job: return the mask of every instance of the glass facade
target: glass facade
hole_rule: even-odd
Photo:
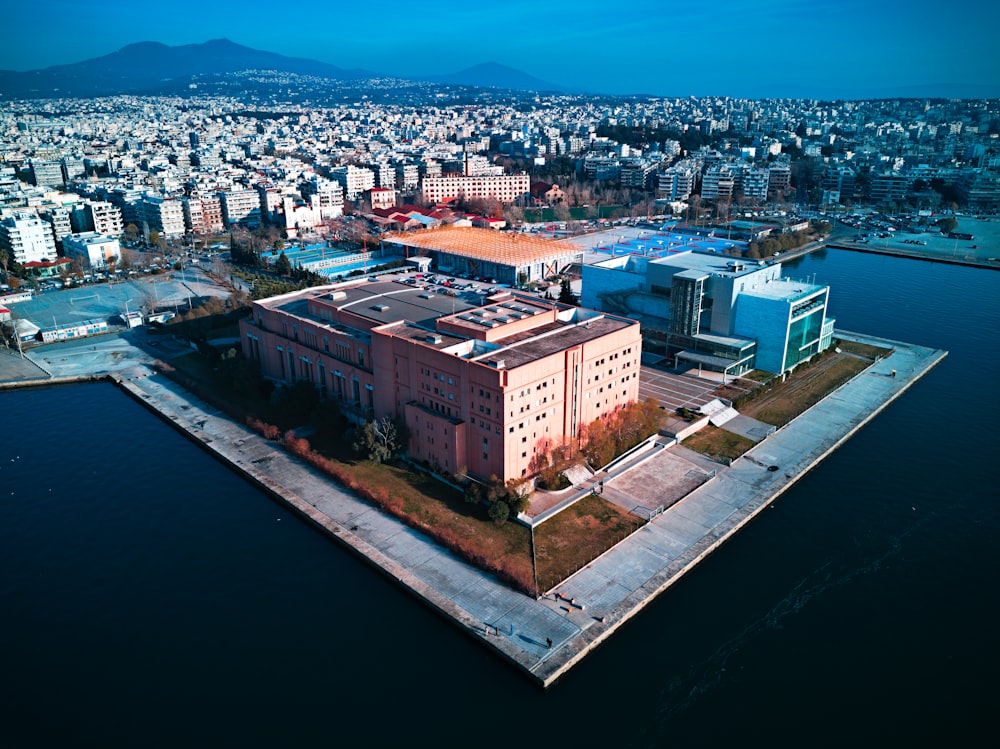
[[[694,278],[682,274],[678,274],[673,277],[673,281],[670,301],[671,307],[671,331],[676,334],[690,336],[697,334],[700,326],[701,305],[704,294],[704,277]]]
[[[819,346],[823,328],[825,306],[820,298],[818,305],[811,305],[812,311],[805,315],[793,320],[789,326],[789,331],[784,364],[786,370],[791,367],[819,352]]]

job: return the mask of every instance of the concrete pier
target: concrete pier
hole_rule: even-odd
[[[627,621],[703,560],[946,356],[946,352],[837,331],[838,336],[895,348],[893,352],[752,449],[747,455],[686,496],[621,543],[573,575],[549,595],[536,599],[515,591],[338,486],[335,482],[190,394],[175,383],[143,367],[110,375],[126,392],[368,562],[544,686],[551,685]]]

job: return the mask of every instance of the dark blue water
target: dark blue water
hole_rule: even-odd
[[[832,284],[831,306],[839,327],[949,349],[948,358],[782,498],[777,505],[619,632],[546,694],[108,385],[93,385],[0,394],[0,509],[0,641],[3,645],[2,732],[5,746],[540,746],[937,746],[989,741],[995,732],[1000,654],[997,644],[1000,515],[994,469],[998,460],[997,333],[1000,328],[1000,273],[837,251],[800,260],[785,273]]]

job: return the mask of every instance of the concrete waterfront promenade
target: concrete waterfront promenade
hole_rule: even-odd
[[[767,439],[625,540],[569,578],[552,593],[537,600],[506,587],[489,574],[465,562],[412,529],[347,492],[326,477],[139,362],[109,374],[122,389],[389,576],[469,634],[495,650],[542,685],[549,686],[743,526],[797,480],[940,361],[947,352],[838,332],[840,336],[893,347],[895,351]]]
[[[979,259],[966,256],[952,256],[939,251],[923,249],[894,247],[886,245],[860,243],[841,239],[828,242],[824,246],[833,249],[839,249],[934,262],[985,269],[1000,270],[1000,259],[996,258]]]

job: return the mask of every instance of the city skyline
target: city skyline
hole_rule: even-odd
[[[451,73],[491,61],[506,65],[570,90],[589,93],[689,96],[856,98],[911,96],[1000,96],[1000,55],[992,45],[993,30],[1000,26],[1000,8],[966,0],[949,5],[947,14],[927,0],[904,3],[894,0],[873,5],[859,2],[807,3],[800,0],[767,0],[750,4],[721,0],[708,6],[676,3],[642,3],[612,17],[604,6],[593,2],[551,4],[544,9],[516,0],[498,12],[469,8],[423,11],[393,0],[380,6],[380,14],[358,6],[301,9],[285,24],[272,5],[255,0],[241,4],[238,16],[231,7],[203,6],[180,0],[167,15],[150,10],[147,23],[140,8],[115,0],[90,8],[83,18],[66,0],[44,0],[39,4],[8,9],[9,28],[33,29],[39,16],[45,17],[45,36],[24,33],[8,38],[0,54],[0,70],[26,71],[102,57],[135,42],[155,41],[176,47],[222,37],[253,48],[402,78]]]

